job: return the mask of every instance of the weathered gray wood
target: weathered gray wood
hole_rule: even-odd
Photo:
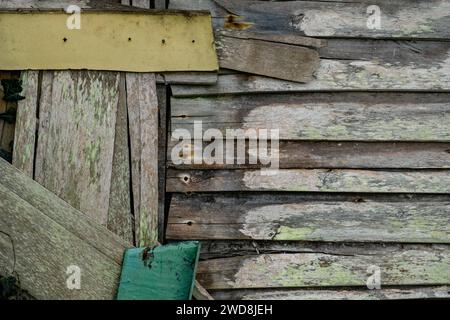
[[[0,0],[0,10],[27,9],[34,9],[38,10],[53,9],[65,9],[71,5],[76,5],[85,10],[96,9],[104,10],[106,9],[110,10],[111,9],[122,10],[127,9],[120,4],[128,5],[131,0],[69,0],[23,0]]]
[[[267,1],[213,0],[198,0],[194,1],[178,0],[170,0],[169,9],[201,9],[210,10],[214,20],[215,28],[226,26],[230,15],[238,16],[250,25],[245,26],[250,30],[297,34],[318,37],[353,37],[376,38],[397,38],[448,39],[450,35],[449,23],[450,19],[450,5],[448,1],[433,0],[403,1],[374,1],[370,3],[379,5],[381,12],[381,23],[380,28],[368,28],[368,21],[372,13],[367,12],[369,4],[365,2],[284,1],[273,2]]]
[[[13,165],[31,177],[33,176],[35,148],[37,115],[39,83],[38,79],[39,75],[39,71],[23,71],[21,77],[23,90],[22,94],[26,99],[18,102],[15,130],[13,157]]]
[[[450,143],[425,143],[403,142],[358,142],[300,141],[279,141],[279,160],[280,168],[288,169],[293,168],[360,168],[369,169],[373,168],[408,169],[439,169],[450,168]],[[195,142],[187,142],[183,143],[191,150],[191,154],[182,154],[187,163],[176,165],[171,161],[172,150],[180,142],[170,139],[168,143],[168,166],[180,169],[236,169],[269,167],[260,163],[254,164],[249,164],[249,154],[256,154],[257,150],[249,145],[249,141],[246,141],[245,159],[238,165],[237,148],[236,143],[234,157],[230,163],[220,163],[208,164],[204,162],[200,164],[194,164],[192,150],[197,149]],[[203,141],[203,150],[211,142]]]
[[[131,167],[135,222],[136,238],[136,245],[141,246],[148,245],[157,241],[158,237],[158,120],[158,103],[157,99],[155,75],[151,73],[126,73],[127,91],[127,100],[129,124],[129,129],[131,153]]]
[[[0,148],[7,152],[13,152],[11,142],[13,141],[15,132],[15,125],[8,123],[4,120],[0,120]],[[17,102],[8,102],[3,100],[3,89],[0,85],[0,113],[4,113],[11,108],[17,108]],[[0,72],[0,79],[6,79],[15,78],[14,74],[10,72]]]
[[[327,41],[324,39],[318,39],[289,34],[282,34],[261,32],[241,31],[218,30],[217,32],[218,36],[224,36],[237,38],[241,39],[270,41],[271,42],[288,44],[316,48],[321,48],[327,46]]]
[[[410,251],[434,249],[448,252],[450,245],[423,244],[387,243],[380,244],[378,243],[360,243],[350,242],[346,243],[334,242],[316,242],[294,241],[264,241],[242,240],[238,241],[228,240],[212,240],[210,241],[202,241],[201,260],[205,260],[241,256],[253,256],[257,257],[261,254],[284,254],[307,253],[321,253],[336,256],[353,256],[366,255],[370,256],[389,255],[405,250]]]
[[[200,85],[212,85],[217,83],[218,77],[216,72],[169,72],[165,73],[157,74],[157,84],[179,84]]]
[[[423,248],[414,250],[401,250],[394,252],[386,252],[379,254],[362,254],[345,256],[320,253],[274,254],[263,254],[255,256],[248,256],[208,260],[200,262],[197,273],[197,279],[206,289],[249,288],[321,287],[334,286],[365,286],[368,278],[374,271],[368,271],[369,267],[378,267],[381,272],[381,285],[450,285],[450,251],[446,248]]]
[[[18,195],[25,201],[35,208],[43,213],[57,224],[64,226],[67,230],[86,242],[91,246],[102,252],[118,263],[122,263],[123,249],[127,245],[124,241],[101,226],[93,219],[88,217],[84,214],[72,207],[66,202],[43,187],[35,181],[30,180],[30,178],[17,169],[9,165],[2,160],[0,166],[2,174],[1,185]]]
[[[158,120],[158,240],[161,244],[164,242],[165,230],[165,223],[166,195],[165,191],[166,177],[166,165],[167,161],[166,157],[167,151],[167,114],[168,110],[167,99],[167,87],[164,85],[157,85],[156,89],[157,91],[158,111],[159,113]]]
[[[450,174],[449,170],[429,171],[386,171],[330,169],[281,169],[272,175],[263,175],[260,170],[213,170],[209,171],[177,170],[169,169],[167,176],[167,191],[172,192],[239,191],[276,191],[319,192],[334,192],[413,193],[450,193]]]
[[[222,290],[212,291],[212,295],[219,300],[388,300],[421,299],[446,299],[450,298],[450,287],[446,286],[440,286],[436,287],[418,287],[388,288],[377,290],[359,289],[323,290],[306,289],[264,290]]]
[[[231,239],[278,240],[329,241],[431,243],[450,243],[450,202],[432,203],[347,202],[305,202],[281,204],[235,205],[228,206],[221,203],[215,203],[191,206],[184,202],[178,202],[179,198],[174,198],[171,203],[171,207],[166,234],[168,239]]]
[[[310,82],[314,73],[319,65],[320,60],[317,51],[304,47],[251,39],[244,39],[222,35],[216,38],[216,47],[218,54],[220,67],[249,73],[262,75],[291,81],[302,82]]]
[[[194,288],[192,293],[193,297],[197,300],[214,300],[214,299],[205,288],[204,289],[196,279],[195,281]]]
[[[123,241],[88,217],[75,209],[17,169],[0,159],[0,165],[2,176],[0,183],[0,222],[2,234],[0,234],[0,274],[11,274],[14,260],[13,247],[15,252],[15,272],[19,276],[21,287],[37,299],[114,299],[120,274],[122,258],[126,245]],[[70,290],[66,284],[70,274],[65,273],[70,265],[77,265],[81,271],[81,290]]]
[[[150,0],[132,0],[132,4],[134,7],[138,7],[148,9],[150,8]]]
[[[172,131],[181,128],[190,130],[193,138],[193,122],[202,120],[204,129],[213,128],[220,129],[225,137],[226,129],[258,129],[279,130],[279,139],[294,140],[318,140],[395,141],[450,141],[450,111],[449,94],[408,94],[354,93],[350,94],[322,93],[291,95],[270,95],[202,98],[172,99]]]
[[[106,226],[109,202],[116,118],[118,99],[119,73],[84,71],[60,71],[53,74],[53,79],[48,79],[44,72],[40,108],[40,123],[36,161],[36,180],[48,189],[68,202],[74,207],[96,219],[100,223]]]
[[[174,86],[173,90],[174,96],[204,95],[213,94],[227,94],[243,92],[274,92],[343,90],[348,91],[362,90],[379,91],[449,91],[450,87],[447,84],[449,80],[450,56],[450,43],[434,41],[401,41],[350,39],[329,39],[327,46],[318,49],[321,60],[320,65],[314,76],[314,80],[306,84],[302,84],[263,77],[254,75],[232,74],[219,75],[217,84],[213,86],[198,86],[194,87]]]
[[[109,200],[109,206],[107,222],[107,228],[121,237],[130,244],[134,244],[134,238],[133,233],[134,223],[131,209],[130,178],[130,165],[129,158],[128,133],[126,95],[126,91],[125,74],[121,74],[119,88],[119,101],[117,110],[114,145],[114,151],[111,178],[111,188]]]

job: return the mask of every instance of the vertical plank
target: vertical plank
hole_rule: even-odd
[[[38,84],[39,72],[30,70],[22,72],[21,76],[23,88],[22,94],[26,98],[18,102],[18,106],[15,130],[13,156],[12,164],[32,178],[33,174],[36,130],[38,99]]]
[[[162,10],[167,8],[166,5],[166,0],[155,0],[154,3],[154,8],[157,9],[158,9]]]
[[[36,161],[36,180],[50,190],[68,202],[74,207],[87,214],[101,224],[106,225],[109,203],[114,142],[114,137],[118,98],[119,74],[111,72],[77,71],[54,71],[50,92],[49,82],[50,78],[44,75],[43,79],[40,115],[42,115],[38,141],[38,149]]]
[[[167,100],[166,98],[167,90],[165,85],[157,85],[157,93],[159,116],[159,123],[158,127],[159,133],[158,147],[159,145],[158,155],[158,159],[159,193],[159,199],[158,220],[158,238],[161,243],[164,241],[165,219],[165,191],[166,169],[166,161],[167,151],[166,147],[167,143]]]
[[[6,122],[0,119],[0,148],[7,152],[12,152],[12,143],[14,139],[14,133],[15,125]],[[11,108],[17,108],[17,102],[8,102],[3,100],[3,94],[0,103],[0,113],[4,112]],[[16,77],[14,73],[8,72],[2,72],[0,75],[0,79],[7,79]]]
[[[156,92],[156,82],[155,75],[151,73],[126,73],[127,91],[127,100],[129,123],[129,128],[131,155],[132,186],[134,203],[135,224],[136,236],[136,245],[141,246],[150,245],[156,242],[158,237],[158,104]]]
[[[7,102],[4,100],[3,99],[4,95],[3,91],[3,87],[0,86],[0,113],[4,113],[7,109]],[[6,123],[4,120],[0,120],[0,143],[3,132],[4,128],[6,127]],[[0,72],[0,80],[3,79],[7,79],[11,77],[10,72]],[[0,149],[2,148],[0,145]]]
[[[107,224],[107,228],[115,233],[128,242],[132,244],[134,240],[133,233],[133,224],[131,208],[130,185],[129,151],[128,146],[127,112],[126,101],[126,92],[125,73],[120,74],[119,95],[119,102],[117,110],[113,161],[111,179],[111,188],[109,202],[109,207]]]

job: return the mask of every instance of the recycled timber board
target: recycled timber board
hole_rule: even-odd
[[[0,169],[2,173],[0,184],[0,224],[2,233],[0,235],[0,273],[8,274],[12,271],[15,251],[15,272],[20,278],[21,287],[37,299],[114,299],[117,287],[121,269],[123,254],[127,246],[122,240],[90,218],[75,209],[17,169],[0,159]],[[81,271],[81,290],[69,290],[66,284],[71,273],[66,272],[71,264],[79,267]]]
[[[446,194],[450,193],[450,172],[446,170],[391,171],[337,169],[281,169],[270,175],[263,175],[260,170],[179,170],[169,169],[167,175],[167,192],[199,192],[260,191],[322,192],[347,192],[398,193],[437,193]]]
[[[246,95],[227,97],[172,98],[172,132],[177,129],[188,129],[193,137],[193,121],[202,121],[203,131],[212,128],[219,129],[224,136],[227,129],[257,130],[262,129],[279,129],[279,138],[287,140],[390,141],[450,141],[450,93],[343,93],[300,93],[298,94],[279,94],[251,96]]]
[[[166,234],[168,239],[193,239],[202,240],[223,239],[236,240],[240,239],[305,241],[366,242],[442,243],[450,243],[450,202],[385,202],[363,201],[359,202],[349,201],[306,201],[282,203],[265,203],[262,197],[259,204],[254,203],[224,202],[220,195],[206,201],[201,196],[184,199],[176,196],[172,198]]]
[[[158,238],[158,104],[155,75],[152,73],[126,73],[127,93],[127,101],[129,128],[131,171],[135,221],[135,237],[137,246],[146,246],[155,244]]]
[[[218,300],[388,300],[421,299],[437,299],[450,298],[450,286],[436,286],[434,287],[414,287],[386,288],[374,290],[365,289],[342,289],[328,290],[306,289],[295,289],[275,290],[271,289],[251,290],[219,290],[210,292]]]
[[[242,29],[254,31],[270,31],[276,33],[288,33],[304,35],[314,37],[332,37],[343,38],[347,37],[380,38],[397,38],[446,39],[450,38],[450,3],[446,1],[433,0],[403,1],[376,0],[371,2],[363,1],[354,2],[350,1],[283,1],[277,2],[259,1],[223,0],[198,0],[194,1],[178,0],[170,0],[169,9],[210,10],[216,28],[221,27],[227,27],[231,29]],[[368,20],[375,14],[367,9],[369,5],[378,5],[381,16],[381,23],[380,28],[368,28]],[[230,19],[231,15],[239,17],[234,19]]]
[[[202,86],[191,86],[173,85],[173,94],[177,96],[186,96],[270,92],[341,91],[449,91],[450,59],[450,43],[446,41],[404,41],[356,39],[327,39],[327,46],[318,49],[321,61],[312,81],[304,84],[249,74],[220,74],[216,85]]]
[[[31,178],[33,175],[36,138],[37,120],[37,113],[39,85],[39,71],[22,71],[21,78],[23,90],[21,94],[26,98],[18,102],[15,129],[13,156],[13,165],[29,175]]]
[[[281,140],[279,144],[279,160],[280,168],[362,168],[369,169],[373,168],[406,169],[439,169],[450,168],[450,143],[427,143],[405,142],[357,142],[341,141],[337,142],[329,141],[287,141]],[[173,150],[181,142],[170,139],[168,143],[167,157],[169,166],[179,169],[236,169],[269,167],[260,163],[250,164],[248,160],[250,155],[256,154],[257,150],[249,141],[245,141],[245,160],[237,156],[238,145],[236,142],[234,157],[230,162],[208,164],[204,161],[200,164],[193,163],[194,151],[199,150],[199,146],[203,146],[202,152],[209,145],[209,141],[197,144],[193,141],[182,142],[185,152],[178,154],[186,162],[175,165],[171,159]]]
[[[361,252],[351,255],[337,255],[325,253],[283,253],[261,254],[253,256],[241,256],[200,261],[197,273],[197,280],[207,289],[278,288],[313,287],[366,286],[367,279],[373,272],[368,271],[368,268],[376,266],[380,268],[383,286],[401,285],[450,285],[450,252],[447,248],[424,247],[416,249],[404,249],[393,252],[388,251],[372,254]]]
[[[258,74],[276,78],[299,82],[308,82],[312,80],[313,73],[319,65],[320,61],[317,51],[309,48],[260,40],[238,38],[222,35],[216,38],[216,45],[219,58],[219,63],[220,67],[254,74]]]
[[[45,71],[42,78],[38,136],[36,155],[35,179],[45,187],[59,196],[76,208],[90,216],[103,225],[107,224],[112,173],[116,119],[119,102],[119,88],[120,78],[119,73],[90,71]]]
[[[145,72],[168,71],[211,71],[219,69],[214,47],[210,16],[205,12],[139,11],[83,11],[81,18],[81,29],[68,29],[66,22],[70,15],[59,11],[8,11],[0,11],[0,39],[4,53],[0,58],[0,70],[42,69],[83,69]],[[123,59],[124,56],[133,56],[133,59]],[[98,32],[105,29],[109,32]]]

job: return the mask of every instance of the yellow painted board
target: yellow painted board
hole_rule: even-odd
[[[218,63],[214,45],[214,39],[210,15],[203,12],[170,12],[166,13],[138,12],[114,12],[82,11],[80,15],[80,29],[69,29],[66,22],[72,16],[61,11],[29,12],[6,12],[0,12],[0,70],[13,70],[36,69],[40,70],[79,69],[143,72],[176,71],[213,71],[218,69]]]

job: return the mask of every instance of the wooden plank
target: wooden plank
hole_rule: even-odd
[[[277,288],[300,287],[357,286],[365,286],[369,276],[374,273],[368,271],[368,267],[378,267],[381,272],[381,286],[398,285],[448,285],[450,281],[450,251],[446,248],[423,248],[414,250],[400,250],[396,252],[385,252],[377,255],[369,254],[362,254],[345,256],[319,253],[268,254],[208,260],[200,262],[197,275],[198,280],[206,289]]]
[[[352,142],[344,141],[340,142],[322,141],[284,141],[279,141],[279,163],[281,169],[308,168],[355,168],[370,169],[374,168],[387,169],[439,169],[450,168],[450,143],[425,143],[403,142]],[[186,149],[192,151],[183,155],[184,163],[176,165],[172,162],[172,150],[180,142],[171,139],[168,143],[167,157],[169,166],[180,169],[244,169],[269,167],[268,163],[263,165],[259,160],[257,164],[250,164],[248,160],[250,154],[256,154],[257,149],[250,145],[249,141],[245,141],[245,160],[237,156],[237,143],[235,143],[234,157],[230,163],[217,163],[209,164],[204,161],[200,164],[195,164],[193,160],[193,154],[198,148],[195,142],[184,142]],[[203,149],[211,143],[208,141],[203,141]]]
[[[217,83],[218,77],[216,72],[165,72],[167,73],[157,74],[157,84],[180,84],[201,85],[212,85]]]
[[[328,46],[318,49],[321,59],[319,67],[314,76],[313,82],[302,84],[254,75],[236,74],[220,74],[216,86],[198,86],[194,87],[180,86],[173,86],[173,92],[175,96],[180,96],[261,92],[328,91],[362,91],[450,91],[448,84],[449,79],[450,55],[450,43],[437,41],[401,41],[350,39],[328,39]]]
[[[131,208],[130,179],[130,168],[128,138],[127,109],[125,74],[120,74],[119,99],[118,103],[115,129],[114,150],[111,178],[111,183],[109,201],[109,206],[107,222],[107,228],[121,237],[130,244],[134,244],[133,225],[133,218]]]
[[[100,223],[106,226],[109,203],[117,105],[118,107],[119,73],[85,71],[61,71],[53,73],[53,78],[50,86],[49,80],[44,74],[40,107],[41,120],[38,140],[36,164],[36,180],[48,189],[70,203],[74,207],[96,219]]]
[[[67,29],[68,14],[60,11],[48,12],[36,10],[25,14],[21,11],[1,11],[0,28],[2,46],[5,52],[0,58],[0,70],[20,70],[24,69],[47,70],[87,69],[92,70],[144,72],[185,71],[214,71],[218,69],[216,52],[211,44],[214,40],[210,15],[205,12],[190,12],[187,20],[185,12],[144,10],[137,12],[83,11],[83,32]],[[97,32],[105,26],[109,24],[109,32]],[[134,56],[131,60],[125,62],[124,56]],[[21,52],[20,56],[13,53]]]
[[[334,1],[281,1],[277,2],[265,1],[215,0],[198,0],[194,1],[176,0],[170,0],[169,9],[202,9],[211,10],[215,27],[234,27],[227,23],[232,15],[237,16],[248,24],[250,30],[297,34],[315,37],[338,37],[392,38],[448,39],[450,35],[450,30],[448,26],[450,21],[450,3],[446,1],[433,0],[404,1],[373,1],[369,3],[362,1],[357,2],[349,1],[342,2]],[[368,22],[374,12],[368,12],[368,5],[378,5],[381,12],[381,24],[379,28],[368,28]]]
[[[277,78],[297,82],[310,82],[314,73],[319,65],[320,60],[317,51],[304,47],[266,41],[261,40],[245,39],[225,36],[216,37],[216,46],[219,57],[219,67]]]
[[[0,267],[2,275],[10,273],[13,265],[13,245],[15,254],[15,272],[19,275],[21,287],[26,290],[37,299],[114,299],[121,268],[122,258],[126,245],[117,237],[80,212],[75,209],[18,170],[0,159],[0,166],[2,174],[0,189],[2,196],[0,200],[0,224],[4,233],[0,235]],[[71,274],[66,272],[71,264],[79,267],[81,271],[81,288],[77,290],[70,290],[66,285]]]
[[[135,7],[150,9],[150,0],[132,0],[132,5]]]
[[[446,299],[450,298],[450,286],[439,286],[437,287],[420,287],[384,288],[379,290],[357,289],[325,290],[304,289],[268,290],[221,290],[213,291],[212,294],[217,300],[377,300],[432,299]]]
[[[405,203],[401,202],[338,202],[334,201],[320,202],[304,202],[276,204],[264,203],[248,205],[225,204],[219,200],[208,203],[180,202],[176,197],[172,199],[166,234],[168,239],[226,239],[285,240],[353,242],[394,242],[417,243],[450,243],[450,221],[448,217],[450,212],[450,202]]]
[[[224,30],[217,30],[217,34],[220,36],[232,37],[235,38],[251,40],[262,40],[271,42],[288,44],[293,45],[308,47],[317,48],[322,48],[327,46],[327,41],[324,39],[317,39],[309,37],[305,37],[297,35],[287,34],[282,34],[262,32],[242,31],[232,30],[234,31]]]
[[[156,90],[158,105],[158,109],[159,115],[158,120],[158,241],[163,244],[164,240],[165,226],[166,194],[165,192],[166,176],[166,165],[167,161],[166,157],[167,151],[167,114],[168,110],[167,99],[167,87],[164,85],[157,85]]]
[[[14,125],[10,124],[5,121],[0,119],[0,149],[8,153],[12,151],[10,142],[13,140],[14,132]],[[9,108],[17,107],[17,103],[13,102],[8,102],[3,100],[3,88],[4,87],[0,86],[0,113],[5,113]],[[9,79],[14,76],[9,72],[0,72],[0,79]]]
[[[34,161],[37,123],[39,82],[39,71],[23,71],[21,77],[23,89],[22,95],[26,98],[18,102],[15,130],[13,158],[13,165],[31,177],[33,177]]]
[[[281,169],[272,175],[263,175],[260,170],[215,170],[209,171],[177,170],[169,169],[167,176],[167,192],[193,192],[218,191],[222,192],[241,191],[269,191],[324,192],[343,192],[404,193],[450,193],[450,172],[446,170],[414,171],[387,171],[339,169]]]
[[[132,73],[126,73],[127,91],[127,99],[130,136],[132,185],[134,204],[136,239],[137,246],[142,246],[149,245],[156,242],[158,237],[158,120],[158,103],[157,99],[155,75],[147,73],[142,74]]]
[[[194,121],[202,121],[203,130],[214,128],[220,130],[225,137],[227,129],[279,130],[279,138],[287,140],[382,141],[449,141],[450,137],[449,125],[450,121],[450,113],[449,94],[410,94],[392,93],[388,94],[372,93],[349,93],[345,94],[327,93],[310,93],[312,94],[225,97],[178,99],[172,98],[172,132],[179,128],[190,130],[193,138]]]

